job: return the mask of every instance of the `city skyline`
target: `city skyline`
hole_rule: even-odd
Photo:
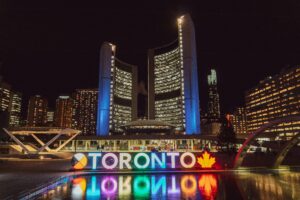
[[[224,112],[232,111],[235,106],[243,105],[245,92],[265,77],[276,74],[288,64],[293,65],[298,63],[299,42],[296,27],[293,23],[299,23],[296,11],[297,5],[290,4],[280,5],[275,4],[272,8],[265,10],[266,3],[249,4],[249,9],[243,10],[246,6],[237,4],[235,10],[230,6],[230,2],[226,5],[222,3],[215,7],[210,3],[205,3],[201,6],[191,3],[180,3],[175,1],[168,5],[155,3],[138,6],[133,6],[129,3],[115,9],[117,16],[110,19],[111,13],[102,8],[96,9],[101,5],[90,6],[86,5],[79,9],[79,5],[75,5],[67,14],[58,8],[49,6],[46,8],[40,5],[21,5],[17,7],[11,3],[4,6],[4,10],[1,14],[6,21],[1,23],[3,32],[0,38],[1,42],[0,59],[2,66],[1,73],[6,81],[10,83],[16,90],[23,93],[25,102],[31,95],[40,94],[49,98],[51,108],[54,107],[55,98],[62,94],[70,94],[75,88],[97,88],[98,76],[97,78],[100,46],[103,41],[111,41],[122,48],[117,56],[139,67],[139,80],[146,81],[146,52],[148,48],[158,46],[163,42],[169,42],[171,38],[176,38],[176,18],[186,12],[191,13],[196,28],[199,83],[202,109],[206,109],[206,76],[210,68],[215,68],[220,76],[219,84],[223,87],[219,88],[221,106]],[[131,15],[127,15],[126,10],[130,10]],[[109,9],[113,5],[104,5]],[[80,13],[72,18],[76,11]],[[15,27],[9,27],[12,22]],[[108,28],[103,29],[104,23]],[[147,39],[144,44],[140,41]],[[288,11],[291,7],[296,8]]]
[[[84,1],[78,2],[30,1],[15,2],[6,0],[0,3],[0,183],[0,199],[234,199],[298,199],[300,195],[300,67],[300,1],[294,0],[289,1],[257,0],[246,1],[224,0],[206,1],[202,0],[128,1]]]

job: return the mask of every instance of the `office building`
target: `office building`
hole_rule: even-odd
[[[0,83],[0,112],[7,112],[7,117],[8,125],[11,126],[19,126],[20,124],[22,98],[22,94],[18,92],[13,91],[10,85],[2,80],[2,78],[1,76]]]
[[[81,135],[96,135],[96,128],[97,110],[98,94],[98,90],[96,89],[76,89],[73,95],[74,104],[72,113],[73,113],[72,127],[74,128],[82,131]]]
[[[245,99],[246,104],[247,130],[249,133],[253,132],[259,128],[263,125],[273,120],[284,117],[298,115],[300,114],[300,66],[294,66],[296,67],[287,68],[283,69],[279,74],[272,76],[268,77],[260,82],[254,87],[246,92]],[[285,123],[275,126],[265,131],[274,135],[275,139],[283,139],[281,140],[289,139],[300,131],[300,121],[295,121],[293,122]]]
[[[102,46],[100,52],[99,81],[98,113],[97,120],[97,135],[102,136],[113,134],[119,134],[124,131],[120,127],[132,121],[134,121],[137,117],[137,67],[124,62],[120,60],[116,57],[116,46],[110,43],[105,42]]]
[[[220,119],[220,109],[219,96],[217,86],[217,74],[215,69],[211,69],[210,72],[211,73],[207,76],[208,86],[208,119],[211,121],[219,121]]]
[[[184,15],[177,19],[178,36],[176,40],[164,46],[148,50],[148,119],[153,120],[162,121],[174,125],[176,133],[193,134],[200,134],[200,117],[199,102],[198,79],[197,65],[196,46],[194,25],[190,15]]]
[[[48,100],[43,97],[39,95],[35,95],[30,97],[28,106],[27,123],[28,126],[46,126],[47,120],[47,116]]]
[[[72,126],[73,105],[74,103],[73,99],[69,96],[59,96],[56,100],[56,107],[54,115],[54,119],[55,125],[56,127],[71,128]]]
[[[54,111],[48,109],[47,114],[47,126],[49,127],[54,126]]]
[[[0,110],[3,111],[8,111],[10,103],[11,97],[11,86],[5,82],[0,82]]]
[[[22,101],[22,94],[18,92],[11,92],[10,98],[9,109],[8,107],[9,115],[9,126],[19,126],[20,124],[21,113]]]
[[[234,130],[236,134],[246,134],[247,132],[246,121],[247,123],[246,116],[246,109],[243,107],[237,107],[234,112],[233,114],[232,125],[233,123]]]

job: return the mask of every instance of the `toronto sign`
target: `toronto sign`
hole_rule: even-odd
[[[75,170],[142,170],[168,170],[191,169],[211,169],[215,168],[217,164],[215,156],[209,152],[205,151],[203,152],[137,152],[101,152],[81,153],[77,153],[73,155],[72,162],[72,168]]]

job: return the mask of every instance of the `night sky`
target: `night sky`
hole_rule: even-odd
[[[54,108],[54,103],[57,96],[61,94],[69,94],[76,88],[98,88],[98,67],[100,46],[105,41],[109,41],[117,45],[117,57],[122,60],[138,66],[140,81],[146,80],[147,54],[147,49],[162,45],[171,42],[177,37],[176,18],[186,12],[190,13],[194,22],[196,31],[200,93],[201,108],[206,111],[207,105],[207,89],[206,78],[209,68],[213,67],[217,69],[222,112],[231,112],[234,107],[244,104],[244,92],[257,84],[261,80],[267,76],[279,73],[282,68],[300,63],[300,0],[291,1],[247,0],[235,1],[231,0],[159,1],[125,1],[105,1],[99,0],[97,4],[75,3],[44,3],[48,1],[0,1],[0,60],[2,67],[0,71],[6,82],[10,83],[14,89],[23,93],[26,105],[29,95],[41,94],[49,98],[50,106]]]

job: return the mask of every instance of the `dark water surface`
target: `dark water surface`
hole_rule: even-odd
[[[223,199],[227,199],[236,200],[240,199],[271,200],[279,200],[300,199],[300,172],[265,173],[244,173],[198,173],[176,174],[156,174],[104,175],[85,175],[67,179],[59,184],[41,196],[37,199],[89,199],[93,200],[98,199],[177,199],[202,199],[206,200]]]

